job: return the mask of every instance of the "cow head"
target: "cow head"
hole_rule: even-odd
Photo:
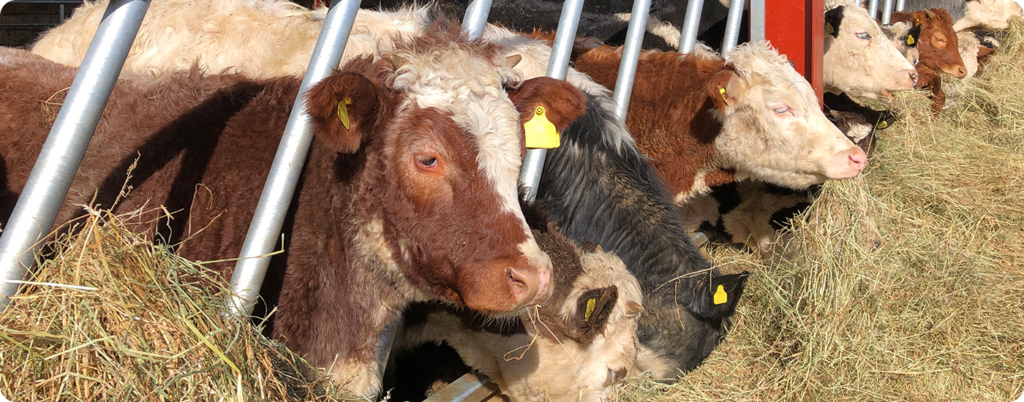
[[[966,9],[963,18],[955,22],[954,27],[955,31],[961,31],[971,29],[978,29],[994,31],[1002,30],[1008,28],[1010,19],[1014,16],[1020,16],[1024,14],[1024,10],[1019,3],[1013,0],[970,0],[966,2]]]
[[[844,3],[825,12],[824,63],[823,78],[825,90],[835,93],[844,92],[852,96],[887,101],[892,90],[907,90],[915,87],[917,76],[914,67],[883,34],[875,20],[870,17],[866,10],[853,4]]]
[[[931,9],[909,13],[901,12],[893,13],[892,18],[893,22],[910,22],[913,26],[912,31],[919,28],[920,32],[916,41],[916,46],[919,52],[919,64],[924,66],[934,71],[942,71],[960,78],[966,77],[968,72],[960,55],[957,35],[954,30],[951,18],[947,10],[941,9]]]
[[[435,26],[421,37],[396,46],[396,50],[374,63],[368,58],[359,58],[309,91],[307,103],[317,137],[339,151],[339,172],[362,164],[361,193],[356,196],[366,198],[372,221],[364,223],[355,245],[382,262],[396,282],[407,280],[413,298],[427,290],[435,296],[486,313],[506,312],[545,301],[550,293],[551,261],[539,248],[527,226],[518,201],[517,183],[523,150],[519,113],[504,91],[504,85],[516,85],[520,79],[495,47],[467,40],[456,24],[447,29]]]
[[[736,169],[736,178],[752,178],[792,188],[802,188],[831,179],[853,178],[865,168],[866,154],[847,139],[825,116],[810,85],[785,58],[762,41],[737,47],[727,58],[726,68],[713,75],[707,86],[708,94],[723,125],[722,131],[714,140],[716,150],[726,165]]]

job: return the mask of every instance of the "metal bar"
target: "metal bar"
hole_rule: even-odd
[[[496,384],[492,382],[484,375],[470,372],[462,376],[439,391],[427,398],[424,402],[480,402],[490,400],[490,398],[500,392]]]
[[[476,39],[482,36],[486,25],[491,5],[491,0],[473,0],[468,7],[462,23],[463,27],[467,32],[470,39]]]
[[[65,20],[65,4],[60,2],[59,7],[59,22],[62,24]]]
[[[623,49],[612,99],[615,105],[614,115],[621,121],[625,122],[637,67],[638,60],[642,45],[651,4],[651,0],[634,0],[631,16]]]
[[[905,7],[905,0],[897,0],[896,2],[896,6],[895,10],[899,12],[900,12],[904,11]]]
[[[869,15],[872,19],[876,19],[878,14],[877,15],[878,7],[878,0],[869,0],[869,4],[868,9]]]
[[[764,41],[766,40],[766,32],[765,28],[766,24],[765,17],[766,13],[765,0],[750,0],[749,20],[750,40],[751,42]]]
[[[703,5],[703,0],[689,0],[687,7],[681,34],[679,53],[689,53],[694,49]]]
[[[112,0],[109,4],[41,151],[0,239],[0,295],[0,312],[4,309],[18,289],[18,283],[7,282],[23,280],[45,235],[50,231],[97,125],[149,5],[149,0]]]
[[[232,277],[230,282],[232,293],[228,297],[228,307],[233,314],[250,314],[253,308],[270,260],[268,254],[273,251],[298,182],[312,139],[312,134],[304,98],[307,91],[338,67],[358,10],[359,0],[343,0],[332,5],[327,14],[305,74],[265,185]]]
[[[888,25],[890,22],[892,12],[893,0],[884,0],[881,21],[882,25]]]
[[[732,0],[730,6],[725,30],[725,34],[722,45],[721,52],[724,55],[732,51],[737,45],[745,0]]]
[[[566,0],[563,5],[547,71],[547,76],[561,80],[565,79],[583,4],[583,0]],[[527,202],[531,203],[536,199],[537,191],[541,176],[546,155],[546,149],[529,149],[523,162],[520,181],[526,192],[525,197]]]

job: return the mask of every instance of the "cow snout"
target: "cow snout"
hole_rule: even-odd
[[[913,83],[912,86],[915,87],[917,86],[918,78],[919,77],[917,73],[915,72],[910,74],[911,79]]]
[[[942,71],[943,71],[958,78],[963,78],[967,76],[967,71],[965,67],[961,65],[950,64],[942,67]]]
[[[912,69],[905,69],[903,70],[899,70],[893,83],[886,89],[893,90],[908,90],[912,89],[916,86],[918,77],[916,70]]]
[[[511,266],[506,269],[506,274],[514,298],[518,306],[538,304],[547,300],[551,295],[551,267],[550,262],[531,265],[527,267],[519,267]]]
[[[867,158],[865,153],[859,148],[857,148],[854,153],[850,154],[848,158],[851,163],[858,173],[862,171],[865,167]]]
[[[859,147],[856,146],[835,156],[831,165],[826,170],[826,176],[830,179],[842,179],[851,178],[857,176],[866,166],[867,157],[864,151]]]
[[[965,66],[957,66],[957,77],[959,78],[963,78],[967,76],[968,72]]]

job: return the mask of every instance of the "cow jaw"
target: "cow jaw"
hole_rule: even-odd
[[[736,104],[722,113],[723,131],[715,140],[716,149],[729,166],[736,169],[738,177],[749,177],[792,188],[802,188],[828,180],[855,177],[865,167],[866,155],[826,118],[809,83],[781,56],[763,44],[740,47],[729,56],[729,60],[735,67],[739,76],[733,79],[745,81],[747,90],[735,96]]]

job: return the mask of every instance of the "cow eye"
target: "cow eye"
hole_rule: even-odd
[[[417,162],[421,167],[428,168],[433,168],[437,166],[438,162],[435,157],[427,156],[417,156]]]
[[[775,113],[781,116],[787,115],[788,114],[792,114],[790,108],[786,106],[782,106],[782,107],[775,108],[773,109]]]
[[[861,33],[857,33],[856,35],[859,39],[866,40],[870,40],[873,38],[868,33],[864,32],[859,32]]]

